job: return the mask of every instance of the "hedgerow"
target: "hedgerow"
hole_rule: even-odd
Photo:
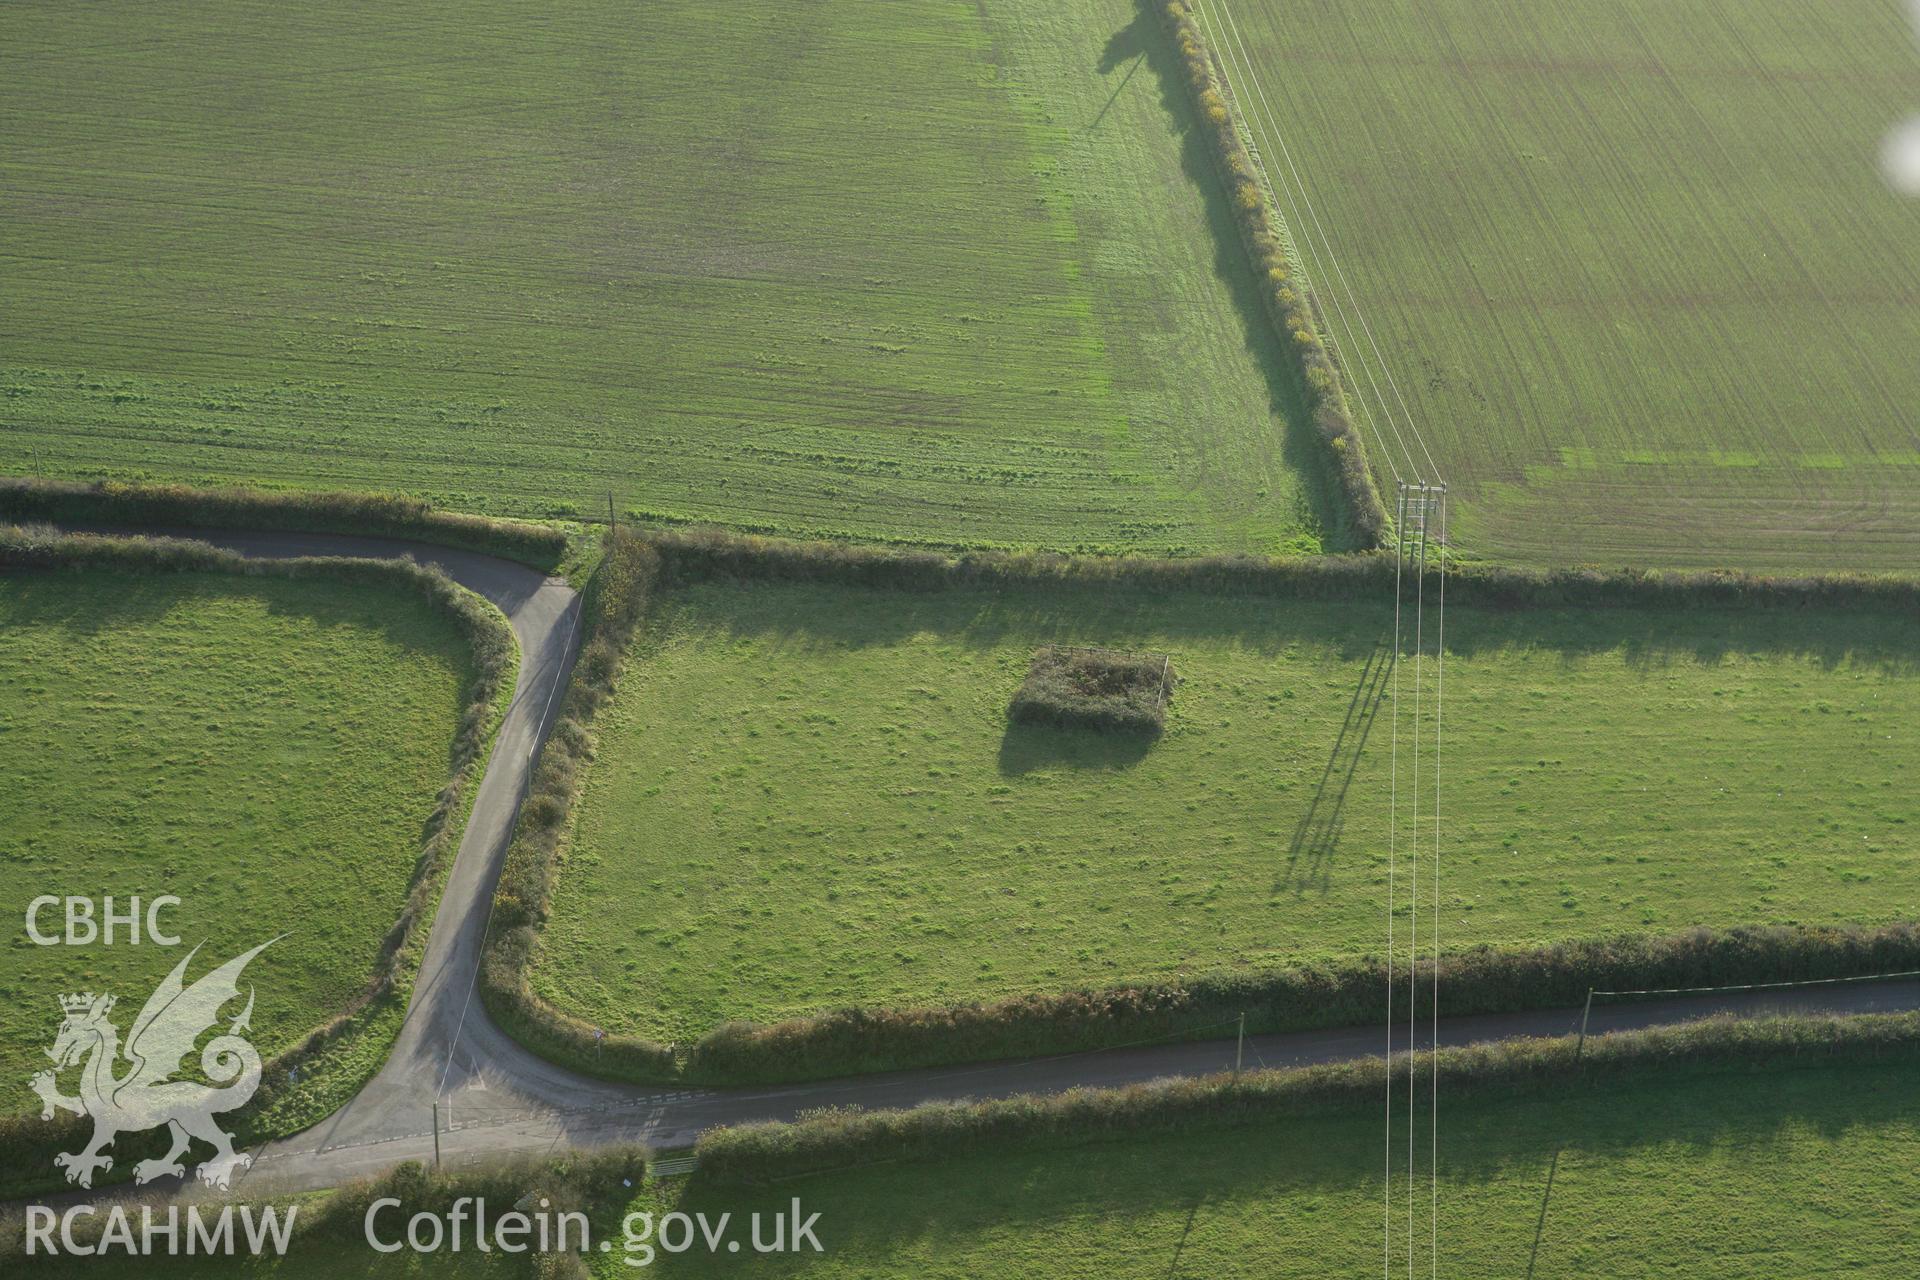
[[[882,589],[937,591],[976,586],[1050,585],[1180,591],[1282,599],[1391,599],[1396,576],[1390,553],[1291,558],[1236,555],[1170,559],[1142,557],[1085,557],[1037,552],[976,552],[952,556],[822,542],[792,541],[706,529],[654,531],[647,536],[660,555],[669,586],[716,578],[746,581],[825,582]],[[1890,574],[1762,575],[1723,570],[1681,571],[1573,567],[1542,570],[1455,560],[1448,568],[1448,602],[1483,608],[1837,608],[1894,610],[1920,619],[1920,577]]]
[[[64,533],[47,527],[0,526],[0,570],[53,572],[99,569],[144,573],[205,572],[291,579],[315,578],[405,588],[456,624],[471,654],[473,672],[450,753],[449,775],[425,824],[405,903],[381,944],[374,972],[356,1000],[264,1066],[261,1082],[249,1104],[231,1117],[245,1141],[259,1135],[257,1122],[314,1056],[349,1028],[354,1015],[404,980],[409,945],[437,892],[458,831],[465,796],[492,732],[497,700],[517,661],[517,646],[501,612],[435,570],[410,561],[332,557],[253,559],[191,540]],[[0,1164],[29,1182],[52,1170],[51,1155],[85,1138],[86,1121],[62,1113],[50,1122],[33,1113],[0,1116]],[[131,1168],[132,1158],[120,1153],[119,1167]]]
[[[442,1170],[407,1161],[376,1178],[349,1183],[338,1190],[313,1215],[307,1230],[313,1235],[363,1244],[366,1211],[378,1198],[393,1197],[403,1202],[385,1222],[403,1222],[418,1211],[444,1215],[462,1198],[485,1199],[491,1213],[504,1213],[521,1202],[545,1201],[545,1211],[552,1215],[579,1211],[592,1217],[624,1207],[633,1194],[628,1184],[638,1184],[645,1176],[649,1151],[642,1145],[619,1144],[588,1151],[571,1151],[548,1158],[510,1158],[476,1166]]]
[[[1379,496],[1363,442],[1349,415],[1339,383],[1337,369],[1321,339],[1316,306],[1304,282],[1294,272],[1225,93],[1216,75],[1211,53],[1185,0],[1167,0],[1158,6],[1178,52],[1200,130],[1228,191],[1228,201],[1244,248],[1249,257],[1264,306],[1284,348],[1297,363],[1313,426],[1327,444],[1332,464],[1347,503],[1356,543],[1365,549],[1385,545],[1390,536],[1390,522]]]
[[[550,526],[436,511],[425,501],[392,494],[337,492],[286,492],[236,488],[202,489],[170,484],[137,484],[108,481],[87,485],[40,479],[0,478],[0,520],[18,523],[43,522],[77,525],[121,525],[159,528],[303,531],[404,538],[493,554],[551,571],[562,562],[569,542],[564,531]]]
[[[1436,1065],[1435,1055],[1426,1053],[1295,1068],[1166,1080],[1114,1089],[1082,1089],[983,1101],[936,1102],[901,1111],[838,1110],[793,1123],[765,1123],[710,1130],[699,1138],[697,1178],[712,1185],[752,1184],[875,1163],[948,1159],[976,1152],[1095,1143],[1146,1133],[1233,1127],[1358,1108],[1375,1109],[1392,1081],[1406,1082],[1410,1068],[1427,1077]],[[1521,1038],[1440,1050],[1436,1063],[1450,1098],[1516,1096],[1678,1070],[1757,1072],[1852,1062],[1920,1060],[1920,1013],[1736,1020],[1727,1017],[1590,1038]]]
[[[659,572],[659,556],[651,544],[628,531],[610,532],[604,556],[587,585],[582,604],[582,646],[553,730],[542,751],[496,886],[492,921],[481,958],[479,989],[489,1015],[520,1042],[548,1059],[611,1078],[649,1081],[673,1078],[677,1068],[671,1049],[637,1037],[596,1037],[594,1027],[549,1003],[529,987],[526,970],[548,912],[551,890],[570,810],[592,749],[589,727],[596,712],[614,689],[631,634],[651,600]]]
[[[1141,1040],[1215,1037],[1244,1013],[1248,1032],[1285,1032],[1376,1023],[1386,1019],[1388,993],[1384,961],[1367,956],[1347,963],[1200,976],[1178,981],[1081,990],[941,1008],[847,1009],[772,1025],[728,1024],[703,1037],[689,1052],[688,1075],[704,1081],[747,1084],[1096,1049]],[[1441,956],[1439,985],[1445,1013],[1489,1013],[1577,1005],[1590,989],[1677,987],[1832,978],[1920,969],[1920,927],[1904,923],[1876,929],[1853,927],[1788,927],[1701,929],[1662,938],[1630,935],[1530,949],[1478,948]],[[1417,1012],[1429,1013],[1434,963],[1429,957],[1416,965]],[[1396,983],[1396,1012],[1407,1014],[1404,970]]]

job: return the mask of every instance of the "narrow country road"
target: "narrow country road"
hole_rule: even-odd
[[[1119,1085],[1232,1068],[1234,1040],[1147,1045],[1067,1055],[756,1089],[679,1089],[620,1085],[586,1078],[532,1056],[490,1022],[475,993],[475,978],[493,890],[538,749],[550,728],[578,647],[579,598],[563,581],[495,557],[415,543],[328,535],[167,531],[201,539],[252,556],[408,556],[434,566],[503,609],[522,651],[517,688],[489,760],[440,903],[410,1007],[392,1053],[375,1078],[341,1110],[308,1131],[263,1147],[241,1187],[251,1196],[326,1187],[406,1161],[435,1158],[434,1105],[440,1103],[439,1153],[452,1166],[497,1156],[626,1140],[673,1148],[688,1145],[708,1126],[784,1118],[824,1106],[900,1107],[931,1100]],[[1769,992],[1737,992],[1595,1006],[1591,1025],[1595,1034],[1730,1013],[1746,1016],[1782,1012],[1881,1012],[1920,1009],[1920,981],[1902,980]],[[1383,1027],[1250,1036],[1244,1049],[1247,1067],[1298,1065],[1378,1055],[1388,1049]],[[1456,1045],[1527,1035],[1563,1035],[1579,1028],[1580,1009],[1443,1018],[1439,1042]],[[105,1189],[91,1201],[168,1194],[177,1184]],[[1423,1026],[1414,1044],[1424,1048],[1431,1040]],[[1392,1048],[1408,1047],[1404,1025]]]

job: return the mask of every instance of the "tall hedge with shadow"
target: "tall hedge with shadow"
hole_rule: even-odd
[[[1213,57],[1186,0],[1141,0],[1158,8],[1171,34],[1209,151],[1226,187],[1241,241],[1253,268],[1262,301],[1284,347],[1298,363],[1313,425],[1326,443],[1336,477],[1347,502],[1357,540],[1363,548],[1381,547],[1390,539],[1390,520],[1381,502],[1362,439],[1350,416],[1340,387],[1338,371],[1321,338],[1316,305],[1305,284],[1295,274],[1225,92],[1217,76]]]
[[[1199,976],[1182,980],[1029,996],[997,1002],[914,1009],[851,1008],[767,1026],[741,1023],[721,1026],[691,1047],[688,1075],[710,1082],[759,1083],[1100,1049],[1139,1042],[1219,1038],[1244,1014],[1248,1032],[1288,1032],[1383,1023],[1388,1014],[1386,968],[1379,958],[1365,957],[1346,963]],[[1441,956],[1438,979],[1445,1014],[1456,1015],[1579,1006],[1589,990],[1690,987],[1854,977],[1863,974],[1920,970],[1920,928],[1906,923],[1881,927],[1789,927],[1701,929],[1663,937],[1628,936],[1528,949],[1479,948]],[[1430,1015],[1434,961],[1426,957],[1415,966],[1416,1016]],[[1407,1016],[1405,971],[1397,975],[1394,1013]]]
[[[480,1273],[495,1277],[522,1275],[539,1280],[583,1280],[590,1274],[576,1249],[582,1243],[580,1219],[559,1216],[580,1214],[595,1237],[605,1237],[646,1175],[648,1153],[642,1146],[614,1145],[588,1152],[568,1151],[554,1156],[506,1158],[442,1171],[409,1160],[380,1175],[348,1182],[322,1200],[296,1196],[249,1199],[243,1185],[231,1199],[201,1200],[202,1212],[217,1212],[225,1204],[275,1211],[283,1223],[292,1212],[286,1255],[290,1269],[318,1275],[350,1254],[371,1258],[367,1243],[367,1218],[377,1201],[391,1199],[399,1203],[380,1208],[374,1224],[384,1242],[404,1239],[407,1221],[421,1212],[446,1220],[457,1204],[483,1202],[488,1225],[515,1210],[547,1214],[549,1249],[543,1250],[537,1229],[520,1238],[526,1252],[507,1259],[496,1256]],[[206,1258],[166,1250],[163,1242],[159,1251],[140,1259],[138,1275],[209,1276]],[[24,1221],[0,1223],[0,1260],[26,1257]],[[99,1246],[107,1225],[102,1213],[76,1219],[73,1241],[83,1247]],[[473,1251],[474,1223],[467,1220],[465,1249]],[[365,1264],[346,1266],[345,1273],[359,1274]],[[129,1213],[137,1224],[139,1208],[130,1204]],[[563,1225],[568,1249],[558,1248]],[[155,1220],[165,1221],[164,1205]]]
[[[1396,567],[1391,553],[1288,558],[1236,555],[1178,558],[1073,556],[1053,553],[988,551],[951,555],[812,541],[797,541],[699,528],[653,531],[647,538],[659,553],[667,586],[714,580],[821,583],[924,592],[999,585],[1128,588],[1278,599],[1327,600],[1392,599]],[[1765,575],[1726,570],[1675,571],[1578,567],[1538,569],[1454,560],[1446,569],[1449,604],[1504,610],[1535,608],[1700,608],[1854,609],[1892,611],[1920,623],[1920,577],[1901,574]]]

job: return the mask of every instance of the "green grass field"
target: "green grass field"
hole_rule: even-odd
[[[11,1082],[7,1110],[38,1106],[23,1085],[60,1025],[59,994],[87,990],[117,994],[123,1034],[147,996],[191,945],[204,944],[191,976],[284,932],[246,971],[257,992],[253,1039],[265,1055],[286,1047],[362,992],[405,898],[425,821],[448,774],[450,746],[472,672],[459,630],[403,592],[374,586],[192,574],[145,577],[103,572],[0,576],[0,825],[0,907],[13,922],[0,990],[0,1078]],[[175,894],[183,901],[164,918],[183,946],[41,947],[30,944],[23,922],[29,900],[47,893],[90,897]],[[41,918],[42,931],[60,931],[57,911]]]
[[[540,514],[606,507],[787,532],[940,543],[1155,549],[1313,549],[1338,524],[1246,276],[1182,98],[1162,81],[1172,51],[1130,0],[1026,0],[631,6],[599,0],[547,14],[480,0],[408,14],[365,0],[314,11],[238,0],[7,8],[0,30],[0,471],[406,490],[457,508]]]
[[[848,588],[707,585],[666,597],[606,711],[533,980],[548,997],[606,1027],[685,1042],[731,1016],[764,1020],[844,1005],[945,1002],[1377,951],[1383,946],[1389,709],[1380,699],[1392,618],[1384,603],[1297,603],[1075,589],[893,593]],[[1639,611],[1487,613],[1456,607],[1446,621],[1444,932],[1461,943],[1518,944],[1700,925],[1903,917],[1920,883],[1910,852],[1920,801],[1909,783],[1920,748],[1908,721],[1920,689],[1909,624],[1891,616]],[[1007,724],[1006,709],[1036,647],[1057,641],[1166,652],[1182,678],[1158,743]],[[1402,798],[1409,791],[1414,671],[1401,667]]]
[[[1456,534],[1475,553],[1530,561],[1736,565],[1758,569],[1884,569],[1913,564],[1920,547],[1920,433],[1920,204],[1895,196],[1878,173],[1880,137],[1911,110],[1920,81],[1906,8],[1892,0],[1810,7],[1787,0],[1578,0],[1550,6],[1480,0],[1278,3],[1274,0],[1203,0],[1216,46],[1231,43],[1230,11],[1282,135],[1262,124],[1255,133],[1281,181],[1284,139],[1392,371],[1458,498]]]
[[[1920,1192],[1920,1133],[1912,1109],[1912,1068],[1853,1067],[1663,1078],[1559,1099],[1444,1101],[1439,1193],[1439,1274],[1458,1277],[1758,1277],[1904,1274],[1911,1258],[1908,1207]],[[1382,1262],[1383,1118],[1373,1109],[1260,1128],[1153,1137],[1060,1151],[1026,1151],[796,1179],[759,1192],[673,1188],[638,1201],[646,1209],[769,1214],[798,1196],[808,1213],[819,1211],[823,1253],[802,1258],[661,1255],[654,1268],[667,1276],[798,1274],[812,1277],[1075,1278],[1258,1277],[1267,1280],[1379,1274]],[[1427,1274],[1429,1218],[1424,1151],[1416,1217],[1418,1274]],[[1397,1262],[1405,1266],[1405,1180],[1395,1186]],[[602,1278],[624,1273],[618,1253],[597,1260]]]

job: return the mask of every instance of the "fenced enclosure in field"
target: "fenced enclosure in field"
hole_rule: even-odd
[[[1016,723],[1155,735],[1164,728],[1166,708],[1175,676],[1170,655],[1129,652],[1097,647],[1048,645],[1038,650],[1009,707],[1009,718]]]

